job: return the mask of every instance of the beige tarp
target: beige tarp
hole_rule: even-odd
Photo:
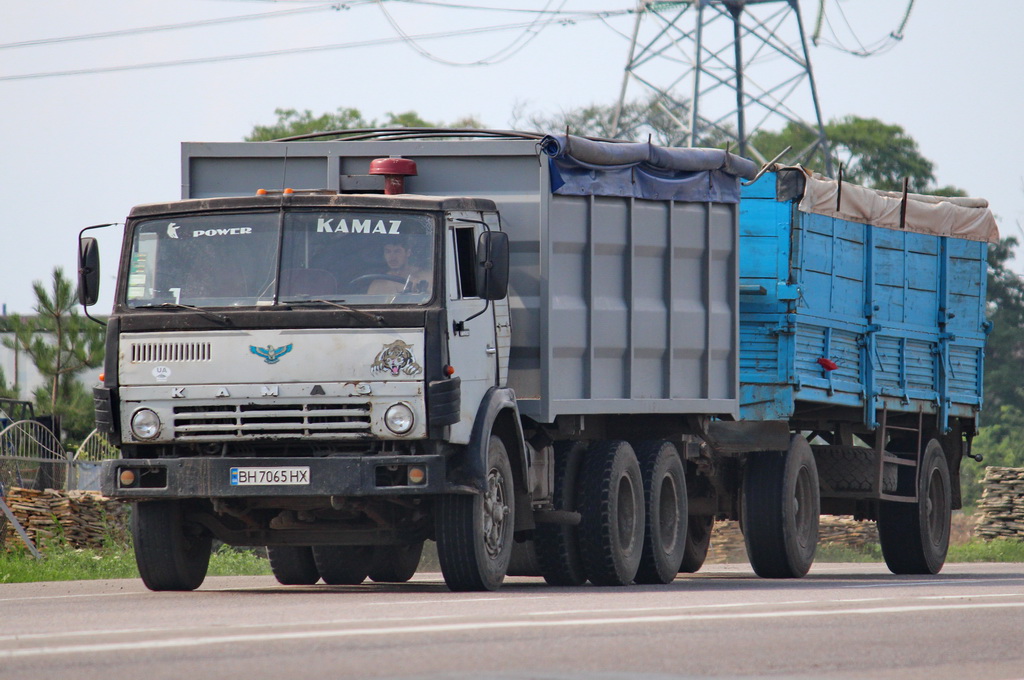
[[[883,192],[844,182],[840,198],[838,181],[813,174],[802,168],[796,168],[806,175],[806,187],[798,208],[803,212],[824,215],[896,230],[900,230],[902,194],[897,192]],[[995,243],[999,240],[998,228],[986,200],[973,198],[953,198],[908,194],[904,231]]]

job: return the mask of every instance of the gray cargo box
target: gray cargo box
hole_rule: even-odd
[[[406,179],[406,190],[412,194],[484,197],[495,200],[512,243],[510,302],[513,328],[509,378],[523,414],[544,423],[560,415],[635,414],[685,414],[738,415],[738,239],[736,203],[646,199],[632,196],[558,195],[551,192],[552,162],[535,140],[525,139],[463,140],[300,141],[245,143],[184,143],[182,151],[182,198],[251,195],[258,189],[356,189],[370,185],[365,177],[371,158],[402,156],[416,161],[419,175]]]

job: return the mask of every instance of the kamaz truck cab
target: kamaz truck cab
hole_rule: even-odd
[[[525,463],[494,455],[491,433],[497,419],[523,439],[515,418],[500,413],[514,398],[503,389],[508,357],[507,246],[493,202],[486,199],[312,191],[254,191],[252,196],[187,200],[134,207],[127,219],[115,303],[109,322],[104,383],[95,390],[98,420],[121,445],[122,458],[106,466],[102,490],[111,497],[137,501],[133,518],[136,556],[144,582],[153,589],[194,589],[204,580],[212,537],[233,544],[268,546],[276,574],[291,582],[359,583],[368,575],[385,580],[407,580],[415,570],[424,539],[435,536],[433,504],[446,506],[449,540],[441,543],[452,588],[496,587],[508,567],[514,519],[513,474],[525,488]],[[95,302],[99,268],[95,240],[82,239],[82,302]],[[391,158],[377,164],[388,191],[416,169],[412,161]]]

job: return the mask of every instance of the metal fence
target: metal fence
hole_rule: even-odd
[[[34,420],[22,420],[11,422],[7,420],[7,425],[0,429],[0,488],[20,487],[40,490],[49,488],[71,490],[99,490],[99,465],[102,460],[118,457],[118,451],[103,434],[94,430],[78,448],[72,451],[66,450],[57,437],[47,426]]]

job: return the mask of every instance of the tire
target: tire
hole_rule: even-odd
[[[506,448],[502,440],[492,434],[488,444],[486,486],[485,494],[446,494],[438,497],[435,516],[435,528],[439,561],[443,577],[451,591],[493,591],[500,587],[506,575],[512,552],[515,520],[514,482]]]
[[[537,525],[535,532],[535,551],[542,575],[547,583],[556,586],[579,586],[586,582],[587,578],[579,548],[579,532],[577,526],[541,523]],[[577,507],[580,462],[586,450],[586,445],[580,442],[558,442],[554,448],[554,506],[556,510],[575,511]]]
[[[766,578],[800,578],[809,571],[816,551],[820,510],[820,499],[815,461],[808,443],[801,435],[794,435],[788,451],[768,452],[751,455],[747,462],[743,485],[743,503],[742,512],[744,539],[750,563],[757,575]]]
[[[409,581],[415,574],[419,566],[424,544],[422,540],[411,544],[392,546],[379,546],[375,549],[373,561],[368,573],[370,580],[377,582],[403,583]]]
[[[644,540],[644,502],[642,478],[637,458],[631,446],[623,441],[605,441],[593,444],[587,452],[582,469],[579,506],[585,509],[580,526],[580,551],[587,576],[593,585],[604,586],[627,585],[634,580],[641,560]]]
[[[634,581],[643,584],[670,584],[679,572],[685,548],[688,525],[688,506],[684,469],[676,447],[668,441],[648,441],[638,443],[635,448],[640,468],[644,494],[644,521],[645,527],[641,559]]]
[[[283,585],[312,585],[317,583],[321,578],[314,559],[313,550],[310,546],[285,546],[267,546],[267,552],[271,569],[277,581]]]
[[[711,515],[690,515],[688,518],[686,538],[683,556],[680,568],[680,573],[695,573],[700,570],[706,559],[710,546],[715,517]]]
[[[878,530],[882,553],[889,570],[895,574],[937,574],[944,564],[949,545],[952,491],[947,461],[938,440],[930,440],[927,444],[918,478],[918,503],[904,503],[883,500],[879,507]]]
[[[359,585],[365,580],[370,568],[374,553],[374,546],[314,546],[312,550],[316,567],[323,581],[329,585]]]
[[[204,580],[208,569],[212,546],[212,537],[198,525],[185,522],[182,504],[178,501],[137,502],[132,511],[131,526],[136,561],[142,579],[147,588],[154,591],[190,591],[199,587]]]
[[[812,447],[822,487],[838,492],[858,491],[873,492],[877,483],[878,467],[877,455],[873,449],[848,446],[815,446]],[[894,493],[897,488],[897,465],[884,464],[881,490],[886,493]]]

